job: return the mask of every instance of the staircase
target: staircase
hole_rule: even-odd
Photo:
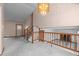
[[[34,27],[30,26],[28,28],[24,30],[24,35],[27,41],[28,41],[29,37],[32,36],[33,28]]]

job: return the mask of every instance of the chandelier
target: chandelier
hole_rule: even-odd
[[[48,12],[49,10],[49,4],[47,3],[39,3],[38,6],[38,11],[41,15],[45,16]]]

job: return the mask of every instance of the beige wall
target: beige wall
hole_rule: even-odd
[[[25,26],[30,26],[31,24],[31,15],[27,17],[26,21]]]
[[[16,36],[16,24],[24,24],[20,22],[9,21],[5,21],[4,24],[4,29],[5,27],[4,32],[4,36]]]
[[[50,6],[49,13],[45,16],[41,16],[40,13],[39,15],[37,11],[34,12],[34,26],[47,27],[54,27],[58,26],[56,27],[65,26],[78,26],[79,24],[79,5],[75,4],[50,4]]]
[[[2,43],[3,35],[3,22],[2,11],[2,4],[0,4],[0,55],[2,53],[3,47]]]
[[[11,21],[7,21],[9,20],[5,19],[4,24],[4,29],[5,27],[4,32],[4,36],[16,36],[16,29],[15,25],[18,24],[23,24],[23,27],[28,26],[32,25],[31,24],[31,16],[30,16],[26,18],[26,22],[20,22],[16,21],[18,22]],[[23,30],[24,30],[24,29],[23,28]],[[24,35],[24,32],[23,33]]]

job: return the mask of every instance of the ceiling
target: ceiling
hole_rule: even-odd
[[[4,6],[4,14],[5,20],[14,21],[24,22],[28,19],[28,15],[29,17],[35,9],[36,8],[36,4],[34,3],[5,3]]]
[[[34,3],[4,3],[4,16],[5,20],[13,21],[26,22],[24,21],[28,20],[28,15],[29,17],[36,8],[36,5],[38,4]]]
[[[14,21],[23,22],[23,23],[28,20],[28,18],[36,8],[36,5],[38,4],[34,3],[4,3],[4,16],[5,20],[12,21]],[[64,27],[66,28],[60,27],[53,27],[53,29],[71,29],[69,30],[74,29],[78,29],[79,31],[79,26],[73,26],[69,27]],[[76,3],[75,5],[77,5]]]

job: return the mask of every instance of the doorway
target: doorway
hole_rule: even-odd
[[[16,36],[23,36],[23,24],[16,24]]]

